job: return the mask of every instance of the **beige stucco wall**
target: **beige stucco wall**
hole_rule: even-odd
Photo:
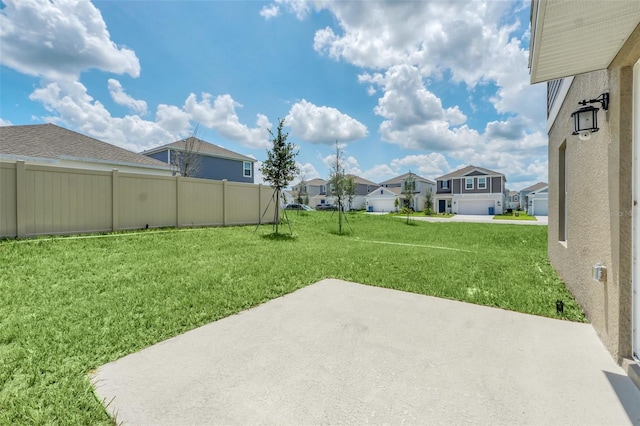
[[[549,130],[549,259],[586,313],[603,342],[616,359],[631,356],[631,238],[632,168],[632,67],[640,55],[639,30],[636,30],[609,69],[576,76],[553,124]],[[580,141],[578,137],[571,135],[573,124],[571,113],[580,107],[578,101],[597,97],[607,91],[611,93],[609,111],[599,110],[598,115],[599,132],[593,133],[588,141]],[[559,205],[560,193],[559,170],[559,149],[566,142],[567,174],[567,242],[559,242]],[[607,279],[601,283],[592,279],[592,266],[598,262],[607,267]]]

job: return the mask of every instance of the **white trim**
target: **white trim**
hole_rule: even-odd
[[[574,78],[573,76],[561,79],[563,80],[560,86],[560,88],[554,101],[551,110],[547,119],[547,132],[549,132],[552,126],[556,119],[560,109],[567,95]]]
[[[478,182],[477,189],[487,189],[487,177],[485,176],[478,176]],[[484,179],[484,186],[481,186],[480,179]]]
[[[467,190],[473,190],[475,187],[475,179],[472,177],[465,177],[464,180],[464,189]],[[467,183],[468,180],[471,180],[471,187],[468,186]]]

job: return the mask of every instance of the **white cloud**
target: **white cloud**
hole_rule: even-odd
[[[128,115],[121,118],[112,116],[102,103],[92,98],[87,92],[86,87],[79,82],[70,82],[50,83],[45,86],[35,90],[30,96],[31,100],[41,102],[46,109],[56,115],[45,117],[45,120],[64,124],[94,137],[134,151],[139,151],[170,142],[187,135],[188,125],[181,129],[165,129],[160,123],[144,120],[136,115]]]
[[[379,183],[392,178],[399,174],[394,170],[387,164],[380,164],[378,165],[374,165],[372,168],[362,171],[361,177],[374,182]]]
[[[279,14],[279,7],[274,4],[270,4],[272,5],[267,5],[263,6],[263,7],[259,13],[262,16],[267,20],[278,16]]]
[[[256,127],[250,128],[244,124],[240,123],[239,118],[235,110],[236,107],[243,107],[228,94],[218,96],[214,99],[212,95],[207,93],[202,93],[202,100],[198,101],[196,95],[191,93],[185,102],[184,109],[196,121],[207,127],[215,130],[222,136],[237,142],[245,147],[254,148],[269,148],[270,146],[268,129],[273,127],[266,116],[261,114],[257,114]]]
[[[450,165],[445,156],[439,153],[432,153],[427,155],[410,155],[400,159],[393,159],[391,162],[391,167],[399,172],[396,174],[401,174],[405,173],[409,170],[423,177],[433,180],[437,177],[453,171],[453,169]]]
[[[11,121],[0,118],[0,126],[9,126],[13,125]]]
[[[260,15],[267,19],[277,16],[277,12],[273,16],[274,10],[278,11],[280,4],[291,13],[295,14],[298,19],[301,20],[305,18],[308,14],[310,10],[310,2],[305,0],[275,0],[275,2],[269,5],[263,6]]]
[[[109,92],[112,98],[117,104],[125,106],[129,108],[134,112],[144,115],[147,113],[147,103],[143,100],[137,100],[126,94],[119,81],[113,79],[109,79],[108,84]]]
[[[366,126],[358,121],[334,108],[325,106],[317,106],[303,99],[303,100],[293,105],[285,119],[285,124],[291,128],[292,136],[296,137],[308,142],[316,144],[333,144],[337,141],[344,143],[349,142],[365,137],[368,133]]]
[[[25,74],[44,77],[54,80],[64,78],[77,78],[82,71],[93,68],[120,74],[128,74],[136,78],[140,73],[140,63],[134,52],[126,47],[117,46],[111,39],[105,23],[99,10],[89,1],[58,0],[54,2],[47,0],[3,0],[4,8],[0,9],[0,43],[2,47],[1,64]]]
[[[61,123],[97,138],[134,151],[140,151],[175,141],[189,135],[193,121],[214,130],[222,136],[245,146],[256,148],[269,148],[268,129],[272,126],[265,115],[257,115],[257,128],[250,128],[240,123],[234,107],[240,105],[234,102],[230,95],[220,95],[211,103],[212,95],[204,93],[200,103],[192,93],[186,100],[183,108],[172,105],[160,104],[157,108],[154,121],[146,120],[135,114],[118,117],[113,117],[103,104],[89,95],[85,86],[81,82],[64,80],[47,84],[37,89],[30,95],[30,99],[41,103],[53,115],[45,118],[46,120]],[[110,87],[116,90],[119,85],[110,82]]]
[[[297,162],[296,164],[300,172],[299,174],[300,176],[304,176],[306,180],[309,180],[320,177],[319,173],[318,172],[314,166],[310,163],[304,163],[304,164]]]

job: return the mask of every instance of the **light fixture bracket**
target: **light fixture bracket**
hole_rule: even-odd
[[[609,92],[604,92],[598,97],[594,99],[586,100],[587,99],[577,102],[580,104],[584,106],[588,104],[599,103],[601,104],[603,110],[608,110],[609,102]]]

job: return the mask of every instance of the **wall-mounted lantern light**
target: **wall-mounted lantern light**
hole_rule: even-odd
[[[608,110],[609,100],[609,93],[605,92],[597,98],[578,102],[582,107],[572,113],[572,116],[574,120],[574,128],[573,135],[579,135],[580,140],[588,140],[592,132],[597,132],[599,129],[597,123],[597,113],[600,109],[586,104],[600,103],[604,111]]]

